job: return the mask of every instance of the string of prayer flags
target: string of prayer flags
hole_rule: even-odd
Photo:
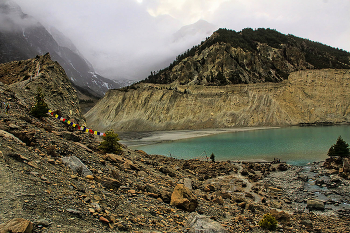
[[[77,127],[77,129],[82,131],[90,133],[96,135],[101,136],[105,136],[105,133],[100,132],[96,131],[95,131],[84,126],[79,126],[79,125],[72,122],[67,119],[64,118],[58,115],[53,113],[53,111],[49,110],[48,113],[53,116],[59,120],[64,122],[65,123],[74,127]]]

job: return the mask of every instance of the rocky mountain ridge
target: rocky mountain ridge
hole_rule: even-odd
[[[91,64],[83,57],[72,43],[61,33],[57,29],[51,28],[50,32],[39,22],[32,17],[23,13],[21,9],[17,4],[10,0],[0,0],[0,8],[2,23],[0,26],[0,63],[29,59],[38,55],[43,55],[49,52],[53,60],[58,61],[65,71],[70,80],[76,85],[89,93],[93,96],[102,97],[107,90],[113,88],[121,87],[113,81],[103,77],[95,72]]]
[[[219,29],[199,45],[187,50],[184,54],[179,55],[173,63],[168,67],[158,72],[153,73],[142,82],[160,84],[168,84],[172,83],[202,85],[220,85],[248,83],[273,82],[280,82],[288,78],[290,73],[296,71],[310,69],[323,69],[325,68],[350,69],[350,53],[291,35],[285,35],[280,33],[275,30],[260,28],[256,30],[248,28],[238,32],[225,29]]]
[[[35,104],[35,95],[40,87],[45,97],[45,101],[50,109],[53,111],[59,111],[62,116],[69,118],[80,124],[85,124],[85,119],[82,114],[79,103],[76,90],[72,87],[71,82],[68,78],[63,68],[56,62],[51,60],[50,54],[45,54],[45,55],[22,61],[17,61],[0,64],[0,82],[6,87],[5,90],[11,91],[16,94],[11,98],[5,98],[1,100],[5,104],[9,103],[11,110],[16,111],[16,106],[19,105],[11,101],[18,100],[27,110]]]
[[[139,84],[128,88],[117,90],[110,90],[85,116],[89,125],[99,130],[113,129],[117,131],[143,131],[218,128],[254,126],[277,126],[296,125],[300,123],[328,122],[339,123],[346,123],[350,122],[349,94],[350,70],[339,70],[325,69],[323,70],[313,70],[299,71],[291,73],[288,79],[278,83],[266,83],[213,86],[162,84]]]

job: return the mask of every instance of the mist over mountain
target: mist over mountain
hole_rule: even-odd
[[[174,40],[173,43],[179,43],[179,42],[187,40],[188,41],[187,43],[194,41],[196,45],[197,43],[198,45],[198,40],[203,40],[203,36],[210,36],[217,28],[216,26],[204,20],[200,20],[195,23],[190,25],[183,26],[180,30],[179,30],[175,33],[173,35]]]
[[[0,28],[0,63],[4,63],[17,60],[25,60],[49,52],[53,60],[58,61],[66,71],[67,75],[74,84],[86,90],[93,96],[102,96],[108,89],[121,87],[112,80],[107,79],[96,73],[92,66],[77,49],[75,45],[69,39],[56,29],[52,27],[48,30],[39,22],[32,17],[23,13],[20,7],[14,2],[7,0],[0,0]]]
[[[147,43],[147,46],[141,47],[139,49],[131,48],[126,51],[122,48],[116,50],[112,48],[108,51],[103,51],[104,45],[101,45],[101,50],[95,51],[91,55],[91,61],[96,64],[97,67],[103,67],[103,69],[98,70],[98,72],[109,78],[114,80],[125,79],[138,81],[147,77],[150,73],[152,71],[160,70],[169,65],[174,60],[177,55],[182,53],[185,51],[211,35],[218,27],[204,20],[200,20],[192,24],[181,27],[177,30],[172,31],[166,30],[162,33],[162,37],[157,36],[155,31],[152,35],[155,36],[149,40],[155,41],[149,45],[147,40],[142,42]],[[162,21],[161,25],[168,23],[175,26],[170,27],[173,28],[179,25],[170,17],[164,16],[158,21]],[[136,48],[142,44],[139,43],[131,43]],[[124,44],[128,48],[130,45]]]

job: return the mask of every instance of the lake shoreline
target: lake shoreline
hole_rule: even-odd
[[[119,142],[122,144],[132,148],[134,147],[155,144],[165,142],[175,141],[180,140],[194,138],[203,137],[220,134],[257,130],[277,129],[282,127],[240,127],[238,128],[224,128],[212,129],[190,130],[184,130],[162,131],[135,132],[130,132],[120,133],[119,135],[121,139]]]

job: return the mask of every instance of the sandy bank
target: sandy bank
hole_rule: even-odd
[[[133,147],[158,143],[169,141],[173,141],[178,140],[192,138],[201,137],[225,133],[240,132],[245,131],[258,130],[278,128],[280,127],[244,127],[240,128],[226,128],[214,129],[192,130],[185,130],[163,131],[141,132],[133,132],[121,133],[120,136],[121,140],[119,142],[130,147]]]

